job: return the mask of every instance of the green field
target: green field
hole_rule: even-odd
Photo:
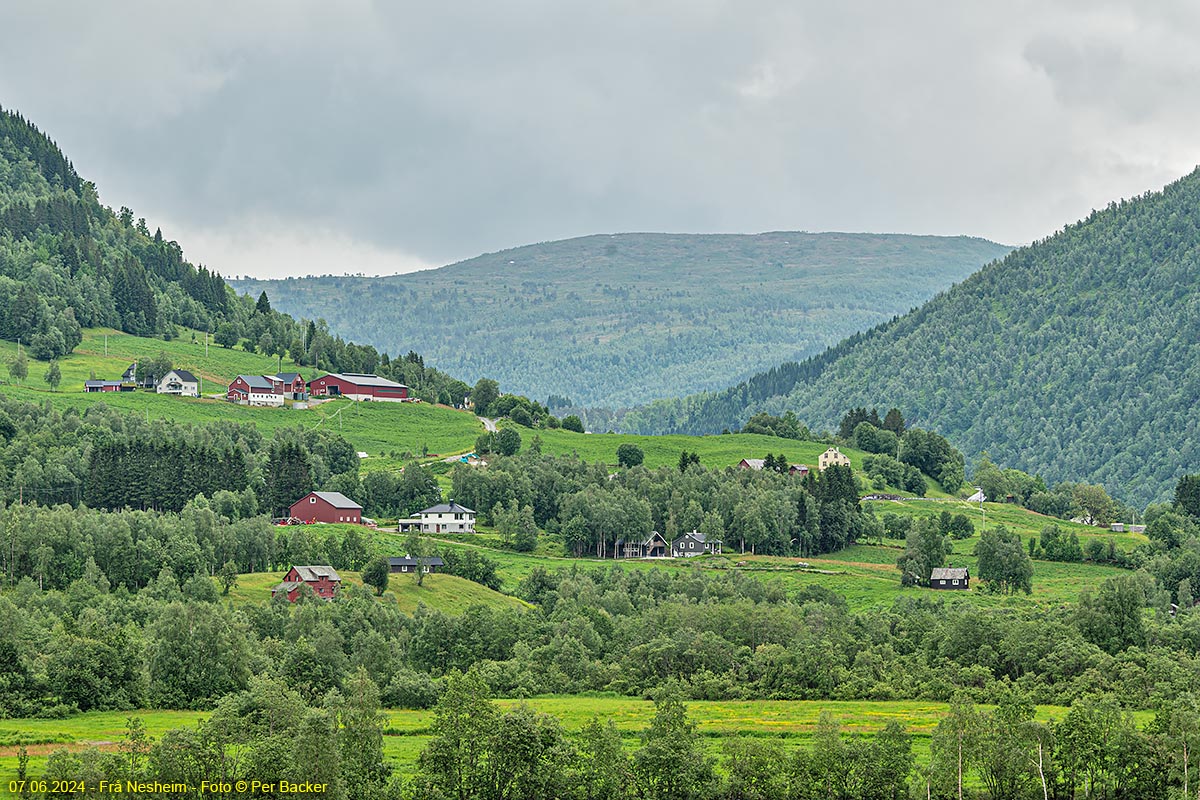
[[[605,433],[578,433],[561,429],[547,430],[533,430],[505,421],[502,426],[511,426],[520,432],[524,446],[536,435],[542,440],[542,452],[557,455],[577,455],[585,461],[606,463],[616,468],[616,450],[621,444],[632,443],[641,448],[645,456],[644,465],[649,468],[677,465],[682,451],[697,452],[704,467],[714,468],[736,465],[743,459],[760,459],[769,454],[783,454],[790,463],[808,465],[815,469],[820,455],[830,446],[825,443],[794,440],[759,434],[732,434],[701,436],[677,435],[652,436],[648,435]],[[849,457],[853,470],[861,473],[865,452],[843,446],[840,451]],[[927,478],[929,497],[949,497],[936,482]]]
[[[422,585],[418,587],[412,575],[392,574],[383,601],[397,603],[401,610],[410,614],[416,610],[419,604],[451,614],[459,614],[475,604],[499,608],[527,608],[527,604],[517,598],[494,591],[472,581],[446,574],[427,574]],[[235,605],[246,603],[262,604],[271,601],[271,589],[282,581],[285,571],[269,573],[252,573],[239,575],[237,585],[231,589],[228,597]],[[364,586],[359,572],[339,571],[344,585]]]
[[[878,516],[889,512],[918,517],[936,517],[943,511],[966,514],[978,530],[982,529],[985,519],[988,527],[1002,525],[1021,535],[1025,541],[1031,536],[1039,536],[1043,527],[1054,524],[1066,532],[1075,532],[1079,537],[1081,546],[1085,547],[1089,539],[1097,538],[1107,541],[1112,540],[1118,548],[1128,551],[1149,541],[1145,535],[1127,532],[1114,533],[1106,529],[1046,516],[1013,504],[986,502],[982,510],[979,504],[956,500],[928,498],[899,501],[873,501],[867,502]]]
[[[769,737],[783,742],[789,748],[807,747],[821,712],[828,711],[841,723],[844,733],[871,736],[893,719],[904,724],[915,739],[914,750],[918,763],[927,763],[930,737],[947,705],[930,701],[691,701],[689,713],[714,756],[720,753],[721,741],[730,736]],[[169,728],[191,725],[207,716],[204,712],[133,711],[84,713],[62,720],[0,720],[0,787],[15,776],[17,745],[24,742],[29,750],[32,774],[40,774],[47,754],[60,747],[83,749],[92,745],[112,751],[123,738],[127,717],[141,716],[151,737],[157,739]],[[647,724],[655,711],[652,702],[629,697],[549,696],[520,701],[502,700],[504,706],[525,702],[540,712],[556,715],[569,732],[576,732],[593,717],[615,722],[629,750],[638,745],[637,735]],[[400,775],[415,774],[417,756],[428,742],[432,711],[389,710],[384,746],[386,759]],[[1041,705],[1036,714],[1040,721],[1064,718],[1067,708]],[[1151,712],[1133,712],[1136,723],[1142,728],[1153,718]]]
[[[82,343],[70,354],[59,360],[62,377],[60,391],[68,393],[82,392],[84,381],[93,377],[103,380],[119,380],[124,370],[133,362],[156,357],[165,351],[174,367],[188,370],[203,379],[202,394],[224,393],[226,386],[239,374],[272,374],[280,369],[280,361],[274,357],[247,352],[239,348],[224,348],[210,343],[206,351],[203,332],[184,331],[182,337],[169,341],[139,337],[111,329],[94,328],[84,330]],[[43,379],[47,364],[31,359],[26,384],[36,388],[48,388]],[[7,364],[16,356],[17,346],[14,342],[0,341],[0,359],[7,371]],[[302,371],[307,377],[311,369],[297,367],[291,359],[283,358],[282,366],[283,371]]]
[[[890,541],[884,544],[856,544],[835,553],[803,558],[744,554],[737,552],[736,543],[726,542],[724,556],[687,559],[618,560],[523,554],[499,548],[496,538],[482,535],[473,541],[462,536],[435,540],[441,548],[476,548],[497,562],[503,592],[515,592],[521,580],[538,567],[549,569],[607,569],[618,564],[622,569],[713,570],[737,569],[755,578],[777,584],[790,595],[817,584],[844,596],[852,610],[891,606],[898,597],[935,597],[950,604],[967,603],[983,606],[1057,606],[1076,602],[1083,588],[1096,588],[1104,579],[1129,572],[1120,568],[1101,564],[1034,560],[1033,594],[1008,597],[983,593],[981,583],[974,577],[970,592],[937,591],[926,588],[901,586],[897,560],[904,550],[901,541]],[[975,574],[978,559],[971,553],[979,539],[979,535],[954,542],[955,553],[947,558],[955,566],[966,566]],[[399,547],[403,537],[382,531],[375,534],[383,543],[393,536]]]

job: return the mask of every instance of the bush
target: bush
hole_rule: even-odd
[[[584,427],[580,418],[576,415],[569,415],[561,420],[561,428],[583,434],[584,431]]]

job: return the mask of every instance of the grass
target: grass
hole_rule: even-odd
[[[927,763],[931,733],[946,710],[946,704],[928,701],[691,701],[688,712],[711,753],[718,756],[723,739],[734,736],[771,738],[791,749],[810,747],[811,736],[822,711],[829,711],[841,724],[845,734],[871,736],[895,719],[905,725],[914,738],[914,750],[918,763]],[[0,787],[16,776],[16,745],[8,743],[18,737],[43,742],[29,745],[31,774],[39,776],[49,753],[63,745],[75,750],[94,745],[112,751],[123,738],[127,716],[141,716],[151,737],[158,740],[167,729],[192,725],[208,716],[202,712],[133,711],[129,712],[91,712],[60,720],[0,720]],[[636,698],[607,696],[545,696],[522,701],[502,700],[497,703],[506,707],[523,701],[538,711],[559,717],[568,733],[577,733],[592,717],[614,721],[628,750],[638,745],[638,735],[654,715],[653,703]],[[428,744],[432,711],[391,710],[386,712],[387,726],[384,739],[384,758],[403,776],[415,775],[417,755]],[[1037,720],[1062,719],[1068,710],[1062,707],[1038,706]],[[1140,728],[1150,723],[1152,712],[1134,712],[1134,720]]]
[[[60,391],[52,392],[42,380],[45,364],[31,360],[25,385],[6,385],[3,391],[12,397],[39,403],[48,402],[57,409],[85,408],[98,403],[155,418],[168,418],[181,422],[198,424],[215,421],[251,422],[268,437],[278,428],[299,425],[310,428],[323,427],[338,432],[369,457],[363,461],[364,470],[400,468],[405,452],[418,457],[459,453],[470,450],[483,427],[473,414],[424,403],[356,403],[346,400],[324,401],[304,410],[239,406],[220,399],[176,397],[149,392],[83,393],[81,384],[93,374],[102,379],[118,379],[131,362],[166,352],[176,366],[190,370],[204,379],[203,393],[223,392],[229,381],[238,374],[274,373],[280,364],[275,358],[210,345],[206,356],[203,342],[191,343],[190,335],[170,342],[142,338],[105,329],[87,329],[80,347],[59,361],[63,376]],[[0,360],[6,363],[16,355],[16,343],[0,341]],[[285,358],[283,370],[299,370],[309,378],[316,370],[297,367]],[[104,356],[104,337],[108,339],[108,356]]]
[[[203,332],[185,331],[182,337],[169,341],[139,337],[107,328],[92,328],[83,330],[83,341],[73,352],[59,360],[62,377],[61,390],[68,393],[82,392],[83,382],[94,374],[96,379],[117,380],[132,362],[157,357],[162,351],[167,354],[175,367],[191,371],[203,380],[202,393],[223,392],[237,374],[274,374],[281,366],[276,357],[251,353],[238,348],[225,348],[210,343],[206,351],[203,341]],[[46,365],[30,358],[27,385],[46,388],[43,378]],[[0,341],[0,358],[5,365],[15,357],[17,346],[14,342]],[[282,371],[301,371],[307,378],[312,369],[297,367],[292,360],[285,358],[282,362]],[[193,332],[198,341],[192,341]]]
[[[1000,596],[981,592],[982,584],[973,577],[970,592],[938,591],[926,588],[901,586],[896,560],[902,554],[902,542],[890,541],[881,544],[857,544],[834,553],[804,558],[739,554],[735,542],[727,542],[725,556],[689,559],[625,560],[562,557],[545,554],[523,554],[497,548],[494,537],[482,536],[471,542],[464,537],[434,540],[442,548],[475,548],[496,562],[503,592],[514,593],[520,582],[536,568],[567,569],[660,569],[669,571],[738,569],[757,579],[777,584],[790,595],[816,584],[844,596],[851,611],[891,606],[899,597],[935,597],[951,604],[967,603],[987,607],[1025,606],[1056,607],[1077,601],[1082,588],[1095,587],[1106,578],[1128,572],[1117,567],[1087,563],[1075,564],[1035,560],[1032,595]],[[971,538],[954,542],[955,552],[948,559],[954,566],[966,566],[975,574],[978,561],[972,553],[979,534]],[[399,536],[380,531],[376,535],[383,539]]]
[[[396,603],[402,611],[412,614],[420,604],[451,614],[460,614],[472,606],[481,605],[499,608],[527,608],[527,604],[517,598],[494,591],[474,582],[450,574],[427,574],[422,585],[418,587],[412,575],[394,574],[390,577],[388,590],[383,596],[382,601]],[[252,573],[239,575],[238,584],[230,590],[229,599],[235,604],[263,604],[271,601],[271,589],[281,581],[285,571],[266,573]],[[364,586],[359,572],[339,571],[344,585]]]
[[[616,449],[622,444],[633,443],[643,450],[645,467],[677,466],[682,450],[698,453],[702,466],[712,468],[735,466],[743,459],[763,458],[768,454],[783,454],[789,463],[806,464],[816,470],[819,457],[830,445],[826,443],[794,440],[759,434],[732,434],[697,436],[677,434],[656,436],[648,435],[605,433],[578,433],[561,429],[528,429],[506,421],[501,425],[514,427],[521,433],[523,446],[527,446],[536,434],[542,441],[542,453],[558,455],[577,455],[585,461],[606,463],[616,468]],[[861,475],[865,452],[844,447],[839,449],[849,457],[852,469]],[[929,497],[949,497],[935,482],[930,481]]]
[[[1021,535],[1023,540],[1040,535],[1042,528],[1051,524],[1059,526],[1065,532],[1073,531],[1079,536],[1081,547],[1085,547],[1090,539],[1112,540],[1118,548],[1128,551],[1149,541],[1145,535],[1128,532],[1114,533],[1105,529],[1051,517],[1011,504],[987,502],[982,511],[979,504],[959,500],[927,498],[901,501],[871,501],[867,503],[880,516],[889,512],[918,517],[935,517],[944,511],[966,514],[978,530],[982,530],[985,514],[988,527],[1002,525]]]

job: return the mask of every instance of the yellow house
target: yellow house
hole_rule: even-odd
[[[840,452],[836,447],[829,447],[819,458],[819,468],[822,472],[830,466],[835,465],[850,466],[850,461],[848,457]]]

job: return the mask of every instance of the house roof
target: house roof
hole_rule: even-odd
[[[252,389],[260,389],[270,391],[274,390],[274,385],[270,380],[263,376],[259,375],[241,375],[236,376],[243,381]]]
[[[763,470],[765,463],[765,459],[743,459],[741,463],[746,464],[749,468],[757,470]]]
[[[180,369],[175,369],[169,372],[168,372],[164,379],[168,376],[173,373],[179,377],[182,382],[198,383],[197,377],[189,371]]]
[[[351,509],[357,509],[361,510],[362,506],[338,492],[315,491],[310,493],[323,500],[336,508]]]
[[[345,381],[360,386],[370,386],[380,388],[408,388],[407,386],[378,376],[373,374],[349,373],[331,373],[322,377],[330,377]]]
[[[968,502],[982,502],[986,501],[986,497],[982,491],[983,490],[978,490],[967,499]]]
[[[290,372],[288,373],[278,373],[275,377],[285,382],[290,383],[296,379],[300,377],[300,373],[294,372]]]
[[[700,543],[706,543],[707,541],[706,534],[696,531],[686,533],[682,534],[675,539],[674,544],[686,538],[691,538]],[[718,542],[720,540],[713,540]]]
[[[84,384],[85,387],[94,386],[122,386],[122,381],[100,380],[85,380]]]
[[[330,566],[326,565],[293,565],[292,569],[295,569],[302,580],[306,582],[314,582],[318,581],[322,578],[328,578],[332,581],[336,582],[340,582],[340,577],[336,571]]]
[[[406,554],[404,557],[388,557],[389,566],[417,566],[417,560]],[[427,566],[444,566],[444,560],[439,556],[431,556],[423,559]]]
[[[954,579],[967,580],[969,577],[969,572],[967,568],[957,568],[947,567],[945,568],[933,568],[931,575],[931,580],[939,580]]]
[[[476,512],[457,503],[452,499],[447,503],[439,504],[423,510],[418,513],[422,515],[426,514],[449,513],[464,513],[475,514]]]
[[[272,589],[272,593],[282,591],[286,593],[290,593],[294,589],[302,585],[302,582],[284,581],[279,584]]]

